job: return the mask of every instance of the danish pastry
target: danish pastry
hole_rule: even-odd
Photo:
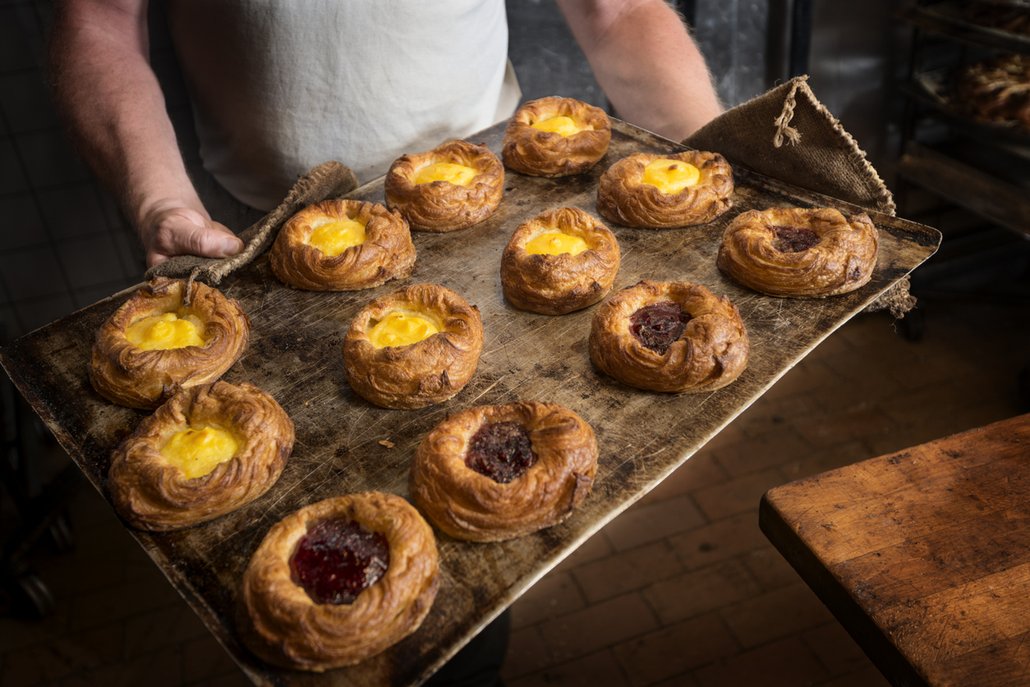
[[[478,310],[453,291],[437,284],[416,284],[372,301],[356,315],[343,343],[343,357],[348,383],[356,393],[372,403],[387,408],[414,409],[447,400],[463,388],[475,373],[483,342],[482,320]]]
[[[512,117],[504,135],[502,155],[505,166],[515,171],[534,176],[557,177],[583,173],[597,163],[606,154],[611,138],[611,124],[607,115],[602,109],[571,98],[547,97],[528,102],[519,108]]]
[[[148,417],[114,452],[108,478],[113,504],[122,517],[136,528],[150,530],[169,530],[205,522],[237,509],[264,494],[278,479],[292,450],[294,439],[294,424],[278,403],[267,393],[247,383],[235,385],[219,381],[212,384],[180,390]]]
[[[599,213],[609,221],[631,227],[652,228],[673,228],[710,222],[730,208],[734,186],[732,170],[728,162],[718,153],[690,150],[674,154],[662,155],[641,153],[633,154],[617,162],[604,172],[599,181],[597,204]]]
[[[616,238],[609,229],[589,214],[576,208],[561,208],[541,214],[517,227],[502,256],[501,267],[501,282],[505,298],[516,308],[541,314],[560,315],[584,308],[601,300],[610,291],[620,265],[620,251]]]
[[[717,266],[736,282],[759,292],[776,296],[807,297],[824,297],[850,292],[868,283],[876,266],[879,233],[865,212],[846,217],[838,210],[831,208],[775,208],[762,211],[752,210],[738,215],[727,225],[717,259]]]
[[[568,408],[551,403],[523,402],[504,405],[474,407],[448,417],[427,434],[417,449],[411,475],[411,492],[416,505],[440,529],[454,538],[475,541],[497,541],[518,537],[556,524],[566,519],[591,490],[597,466],[598,448],[592,427]]]
[[[487,147],[460,140],[452,140],[428,152],[403,155],[392,164],[384,180],[385,197],[388,206],[405,217],[413,228],[433,232],[447,232],[465,228],[481,222],[493,214],[502,199],[504,187],[504,169],[500,161]]]
[[[438,554],[433,531],[414,507],[398,496],[376,491],[329,498],[301,508],[273,525],[253,555],[243,578],[243,604],[247,614],[242,629],[243,641],[262,659],[280,666],[318,672],[354,664],[383,651],[418,629],[431,608],[439,585]]]
[[[270,265],[273,272],[284,283],[301,289],[323,291],[350,291],[378,286],[389,280],[408,276],[413,269],[416,253],[406,220],[382,205],[355,200],[326,200],[303,209],[288,220],[281,230],[270,252]]]
[[[745,327],[736,307],[725,297],[717,297],[705,287],[687,282],[658,282],[645,280],[614,295],[598,308],[593,318],[589,341],[591,360],[601,371],[630,386],[660,392],[692,392],[718,389],[735,380],[748,365],[749,343]]]
[[[143,286],[113,313],[99,329],[92,349],[89,376],[95,390],[110,401],[127,407],[147,409],[156,407],[178,387],[186,388],[215,381],[235,363],[247,346],[249,335],[249,320],[236,301],[227,298],[218,291],[200,282],[192,282],[188,306],[184,302],[184,282],[159,277]]]

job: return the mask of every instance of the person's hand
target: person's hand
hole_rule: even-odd
[[[139,234],[145,250],[147,267],[153,267],[176,255],[191,255],[214,258],[230,257],[240,252],[244,243],[222,224],[213,221],[204,213],[175,201],[160,201],[149,208],[138,223]]]

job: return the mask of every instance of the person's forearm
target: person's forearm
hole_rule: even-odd
[[[588,59],[599,83],[620,117],[632,123],[677,141],[683,139],[722,112],[711,78],[703,58],[679,17],[663,0],[557,0],[573,33]]]
[[[55,20],[51,49],[52,76],[58,107],[85,158],[103,182],[117,194],[131,222],[138,226],[156,203],[174,201],[206,214],[188,177],[165,106],[163,94],[148,61],[145,2],[69,2],[62,4]]]

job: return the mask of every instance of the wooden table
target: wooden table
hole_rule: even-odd
[[[775,488],[766,493],[760,507],[760,527],[892,683],[899,685],[1030,685],[1030,413]]]

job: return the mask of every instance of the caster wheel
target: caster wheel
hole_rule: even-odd
[[[51,546],[56,553],[66,553],[74,549],[75,544],[74,535],[69,518],[67,513],[60,513],[50,525],[47,533]]]
[[[40,619],[52,613],[55,607],[55,601],[50,591],[46,586],[34,573],[25,572],[10,582],[13,587],[9,590],[11,610],[18,616],[35,619]]]
[[[925,333],[925,316],[922,311],[917,308],[908,312],[901,320],[897,321],[897,330],[905,340],[913,342],[920,341],[923,337]]]

